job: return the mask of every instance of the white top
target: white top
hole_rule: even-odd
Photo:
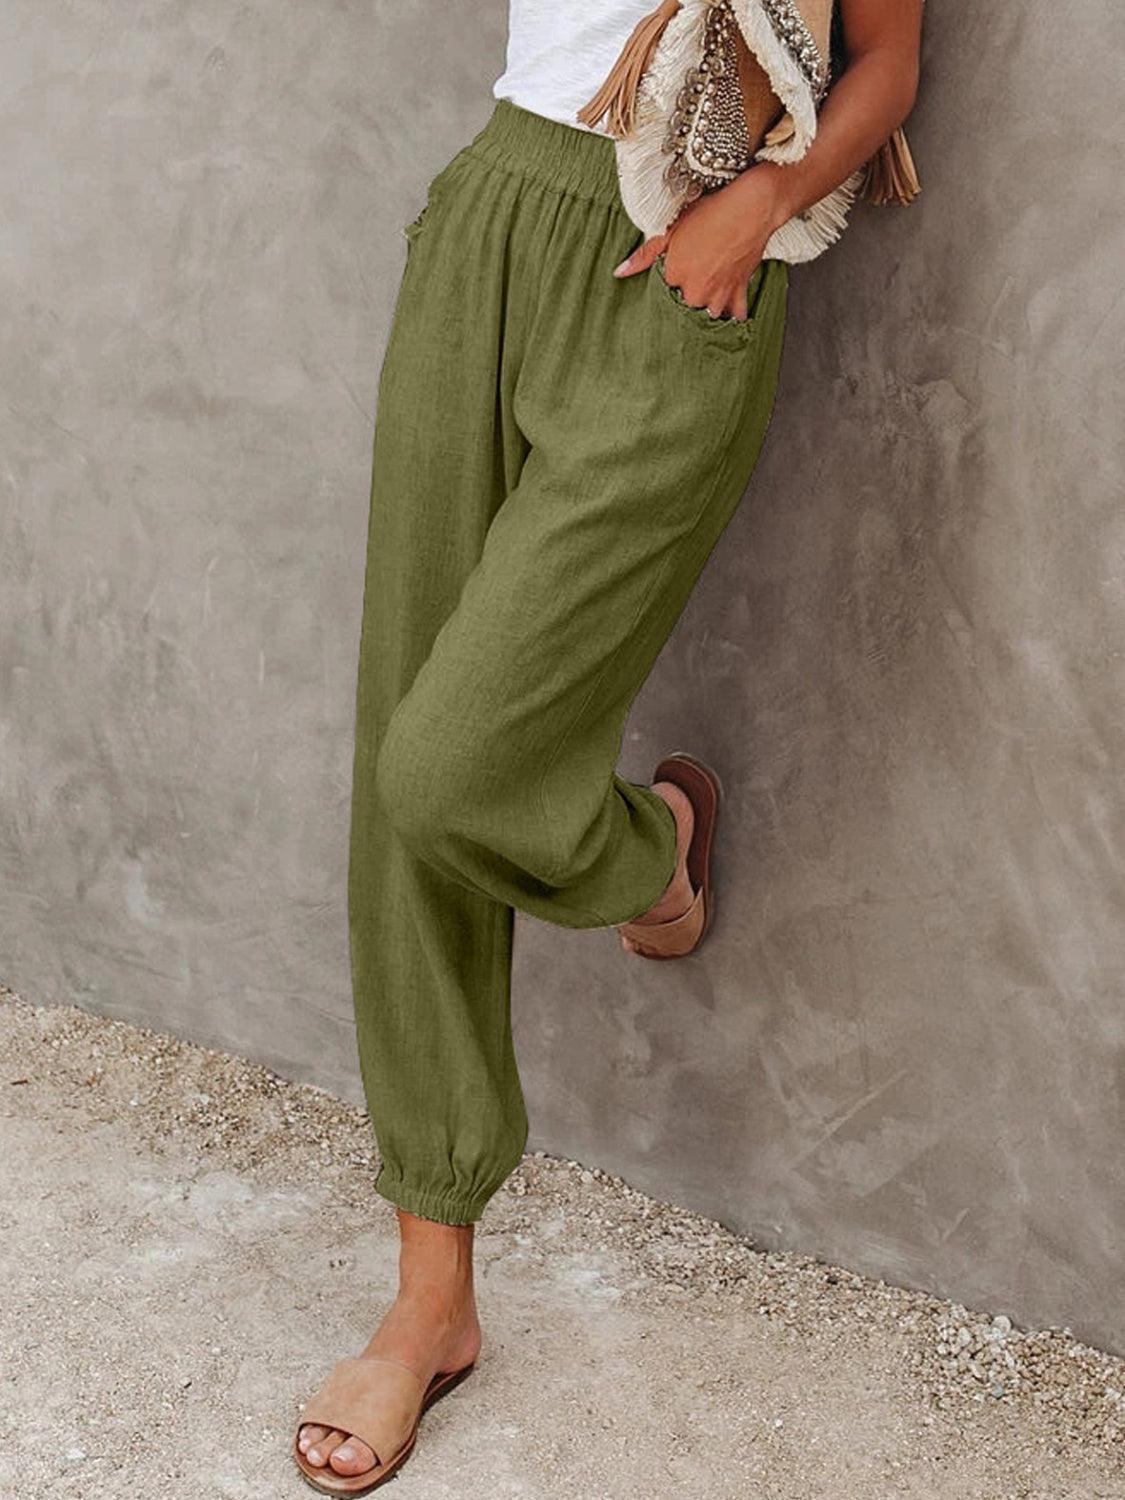
[[[636,23],[653,9],[654,0],[510,0],[506,69],[492,86],[493,97],[506,99],[523,108],[583,130],[590,129],[574,117],[603,81]],[[593,130],[604,134],[604,118]]]

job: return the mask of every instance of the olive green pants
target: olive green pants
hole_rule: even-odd
[[[768,423],[782,345],[787,267],[768,260],[752,274],[748,321],[721,320],[684,302],[662,279],[662,267],[617,280],[611,269],[642,240],[620,205],[612,141],[498,102],[487,126],[433,179],[423,214],[407,229],[408,253],[379,384],[358,682],[349,878],[351,960],[362,1076],[382,1160],[376,1190],[403,1209],[447,1223],[473,1222],[522,1156],[528,1124],[510,1033],[510,978],[513,908],[568,927],[614,926],[648,909],[669,883],[675,863],[675,822],[658,794],[615,773],[627,713],[747,484]]]

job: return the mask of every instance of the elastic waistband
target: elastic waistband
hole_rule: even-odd
[[[488,122],[466,149],[474,156],[560,192],[621,208],[614,139],[600,133],[570,126],[519,107],[505,99],[498,99]]]

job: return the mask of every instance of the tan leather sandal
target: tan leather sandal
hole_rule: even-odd
[[[365,1494],[391,1477],[407,1459],[414,1446],[422,1413],[473,1371],[473,1363],[453,1372],[439,1372],[426,1386],[420,1376],[399,1361],[381,1356],[343,1359],[336,1364],[319,1390],[311,1397],[301,1415],[294,1441],[293,1456],[305,1480],[324,1494],[350,1496]],[[301,1426],[315,1424],[356,1437],[370,1447],[377,1457],[376,1466],[352,1477],[338,1474],[328,1465],[318,1468],[309,1463],[297,1446]]]
[[[721,794],[721,784],[715,771],[686,752],[675,752],[659,762],[653,773],[652,782],[666,781],[677,785],[688,797],[694,809],[694,825],[686,859],[688,877],[695,894],[692,903],[682,915],[662,923],[638,923],[634,921],[619,926],[618,931],[628,938],[638,955],[652,959],[669,959],[686,955],[698,947],[710,928],[713,915],[713,899],[710,880],[710,859]]]

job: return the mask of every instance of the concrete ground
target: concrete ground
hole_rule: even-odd
[[[760,1253],[719,1226],[645,1197],[593,1170],[531,1156],[489,1208],[477,1235],[484,1350],[476,1373],[425,1418],[417,1452],[394,1483],[395,1496],[621,1499],[824,1500],[1125,1498],[1125,1366],[1054,1331],[1035,1332],[796,1256]],[[360,1348],[392,1290],[395,1265],[393,1213],[371,1190],[372,1148],[365,1116],[322,1092],[290,1084],[247,1062],[67,1009],[34,1007],[0,992],[0,1496],[13,1500],[49,1495],[94,1500],[282,1500],[309,1494],[287,1459],[297,1404],[339,1356]]]

